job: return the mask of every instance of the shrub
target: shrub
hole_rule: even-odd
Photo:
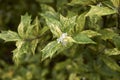
[[[119,80],[120,78],[120,65],[119,67],[120,61],[120,37],[119,33],[120,29],[120,10],[119,12],[120,1],[118,0],[43,0],[45,1],[38,0],[40,4],[41,10],[38,16],[34,19],[32,19],[30,15],[27,13],[25,15],[21,16],[21,20],[17,30],[17,32],[12,31],[10,30],[6,31],[2,31],[0,34],[0,38],[4,40],[6,41],[4,42],[15,41],[16,43],[16,49],[12,51],[13,53],[13,59],[15,63],[17,66],[7,68],[6,71],[10,71],[6,74],[2,75],[2,79],[25,80]]]

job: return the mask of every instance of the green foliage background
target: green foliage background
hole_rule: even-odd
[[[14,1],[4,0],[0,0],[0,32],[1,30],[0,36],[1,40],[0,41],[0,79],[3,80],[119,80],[120,78],[120,32],[120,0],[33,0],[20,0]]]

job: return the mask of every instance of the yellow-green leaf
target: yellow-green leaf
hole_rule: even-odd
[[[26,38],[26,35],[25,35],[28,27],[30,27],[31,20],[31,16],[30,16],[27,14],[23,15],[25,16],[21,16],[21,21],[18,27],[18,34],[19,34],[21,38]]]
[[[117,35],[112,29],[107,28],[105,29],[101,30],[98,32],[102,34],[101,37],[103,40],[112,39],[113,39],[113,37]]]
[[[80,34],[78,34],[74,37],[73,38],[75,42],[75,43],[82,44],[91,44],[89,43],[94,44],[95,44],[95,42],[89,38],[89,37],[84,34],[78,33]]]
[[[90,16],[95,15],[101,16],[113,14],[117,13],[117,11],[109,8],[107,7],[103,7],[95,6],[91,6],[91,7],[90,11],[86,14],[86,16]]]
[[[60,36],[62,33],[59,27],[62,26],[59,21],[56,20],[51,18],[47,18],[46,21],[47,24],[54,36],[55,34],[56,37],[60,37]]]
[[[85,18],[86,12],[83,13],[77,17],[76,24],[76,31],[78,31],[78,32],[84,29],[85,23],[86,16]]]
[[[96,1],[94,0],[95,1],[91,0],[72,0],[70,4],[71,5],[79,4],[80,5],[89,5],[94,3]]]
[[[95,31],[91,30],[85,30],[80,33],[87,35],[89,37],[91,37],[100,36],[101,34]]]
[[[111,1],[116,8],[118,8],[120,5],[120,0],[111,0]]]
[[[42,49],[42,60],[43,60],[50,57],[51,58],[56,52],[56,51],[60,49],[61,44],[60,43],[59,45],[57,41],[54,41],[50,42],[50,43],[46,45],[44,49]]]
[[[113,42],[116,48],[120,50],[120,36],[118,35],[119,36],[114,36],[113,38]]]
[[[35,54],[35,51],[37,47],[37,45],[39,41],[38,39],[34,39],[36,40],[32,40],[30,43],[30,45],[31,53]]]
[[[115,60],[107,56],[101,56],[102,60],[104,61],[107,66],[113,70],[118,71],[120,71],[120,67],[116,62]]]
[[[116,48],[112,48],[114,49],[107,49],[105,50],[105,54],[110,56],[113,55],[119,55],[120,53],[120,51]]]
[[[25,35],[27,39],[31,39],[35,38],[39,35],[39,31],[40,23],[38,19],[38,18],[37,16],[35,20],[34,20],[32,25],[28,26],[24,35]]]
[[[61,15],[60,16],[60,21],[62,25],[62,30],[63,32],[67,32],[68,34],[72,34],[70,33],[74,32],[74,27],[76,23],[76,16],[71,17],[69,18],[70,17],[65,17]]]
[[[10,31],[2,31],[0,34],[0,38],[4,40],[6,41],[4,42],[13,41],[18,41],[20,38],[17,33],[9,30]]]

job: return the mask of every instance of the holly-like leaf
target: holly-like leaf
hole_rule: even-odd
[[[100,31],[99,33],[103,34],[101,36],[101,38],[104,39],[102,40],[113,39],[113,37],[117,35],[112,29],[107,29],[109,28],[101,30]]]
[[[76,16],[70,17],[70,18],[62,16],[61,14],[60,16],[60,21],[62,25],[62,30],[63,32],[67,32],[69,35],[73,30],[74,32],[74,27],[76,23]]]
[[[89,37],[91,37],[100,36],[101,34],[95,31],[91,30],[85,30],[80,33],[87,35]]]
[[[61,37],[60,36],[62,33],[60,29],[61,25],[62,26],[60,22],[52,18],[46,18],[46,22],[48,26],[53,34],[54,35],[57,37]]]
[[[111,0],[111,1],[116,8],[118,8],[120,5],[120,0]]]
[[[101,16],[113,14],[117,13],[117,11],[109,8],[107,7],[103,7],[95,6],[91,6],[91,7],[90,11],[86,14],[86,16],[90,16],[95,15]]]
[[[25,16],[21,16],[21,21],[18,27],[18,34],[19,34],[21,38],[26,38],[26,35],[25,35],[28,27],[31,27],[30,22],[31,24],[31,16],[30,16],[27,14],[23,15]]]
[[[86,12],[83,13],[77,17],[76,22],[76,31],[78,31],[78,32],[84,29],[85,23],[86,16],[85,18]]]
[[[55,9],[54,11],[53,7],[50,6],[45,4],[41,4],[41,6],[40,4],[42,12],[49,11],[53,11],[54,13]]]
[[[13,60],[15,63],[15,64],[19,65],[21,62],[22,55],[21,54],[22,52],[20,50],[16,49],[14,50],[13,51]]]
[[[39,32],[40,35],[42,35],[47,31],[50,29],[46,26],[44,26]]]
[[[120,67],[116,62],[116,61],[111,58],[107,56],[103,56],[101,57],[103,61],[104,61],[107,66],[113,70],[118,71],[120,71]]]
[[[55,12],[49,11],[50,12],[46,12],[43,14],[39,14],[45,18],[46,22],[47,25],[53,34],[53,36],[57,37],[61,37],[59,36],[63,33],[62,32],[61,30],[62,26],[59,20],[58,16]]]
[[[75,73],[71,73],[69,77],[69,80],[79,80],[79,78]]]
[[[47,11],[43,13],[40,13],[41,16],[46,19],[50,18],[54,19],[58,21],[59,19],[59,15],[54,11]]]
[[[66,4],[67,6],[68,0],[58,0],[56,4],[56,6],[58,11],[63,9]]]
[[[29,51],[30,46],[29,43],[28,43],[24,41],[20,40],[16,42],[16,47],[18,47],[14,50],[13,51],[13,59],[17,65],[20,64],[22,58],[24,54],[29,53],[30,53],[30,49]]]
[[[114,36],[113,39],[113,43],[115,44],[116,48],[118,48],[120,51],[120,36]]]
[[[62,44],[58,44],[57,41],[52,41],[54,42],[50,42],[48,45],[47,44],[43,50],[42,48],[42,60],[43,60],[49,57],[51,58],[56,52],[56,51],[60,49],[61,45]]]
[[[36,40],[32,40],[30,44],[31,46],[30,47],[31,53],[35,54],[35,52],[37,45],[39,41],[38,39],[34,39]]]
[[[96,73],[90,73],[92,74],[88,74],[89,79],[92,80],[100,80],[100,75]],[[94,77],[93,78],[93,76],[94,76]]]
[[[74,37],[73,38],[75,42],[75,43],[82,44],[91,44],[89,43],[94,44],[95,44],[95,42],[89,38],[89,37],[84,34],[78,33],[80,34],[78,34]]]
[[[112,9],[115,9],[114,4],[113,6],[112,2],[109,1],[111,0],[105,0],[101,3],[104,5]]]
[[[17,33],[9,30],[10,31],[2,31],[0,34],[0,38],[4,40],[6,41],[4,42],[13,41],[18,41],[20,38]]]
[[[105,54],[110,56],[113,55],[119,55],[120,53],[120,51],[116,48],[112,48],[114,49],[107,49],[105,50]]]
[[[29,41],[31,42],[27,41],[20,40],[16,42],[16,47],[17,47],[13,52],[13,59],[17,65],[18,64],[22,61],[20,60],[23,59],[24,55],[25,54],[30,55],[31,54],[35,54],[35,51],[38,43],[38,39],[34,39],[36,40]]]
[[[101,16],[95,15],[91,15],[93,16],[89,16],[87,20],[88,20],[86,26],[90,29],[98,31],[102,28],[100,27],[103,27],[103,18]]]
[[[25,34],[23,34],[27,36],[26,37],[27,39],[31,39],[35,38],[39,35],[39,31],[40,23],[38,19],[38,18],[37,16],[35,20],[34,20],[32,25],[28,26]]]
[[[13,33],[13,32],[9,31],[8,36],[12,38],[12,40],[15,36],[18,36],[19,35],[21,39],[17,40],[19,41],[15,40],[17,39],[15,38],[14,41],[17,41],[16,44],[16,48],[17,47],[13,52],[13,58],[15,62],[19,64],[20,60],[23,56],[25,54],[34,54],[35,52],[35,50],[37,46],[38,42],[38,38],[40,31],[39,32],[40,23],[37,17],[36,18],[33,22],[32,24],[31,21],[31,16],[30,16],[27,14],[21,17],[21,21],[18,27],[18,35],[17,34],[17,32],[15,35],[15,31],[14,34],[10,34],[10,32]],[[12,37],[13,35],[14,37]]]
[[[76,5],[74,4],[83,5],[89,5],[94,3],[96,1],[94,0],[72,0],[70,4],[71,5]]]
[[[51,3],[55,1],[53,0],[35,0],[38,1],[40,3]]]

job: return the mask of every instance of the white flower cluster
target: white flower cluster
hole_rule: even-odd
[[[66,38],[67,37],[67,33],[63,33],[57,40],[58,43],[63,43],[61,44],[66,45],[65,37]]]
[[[97,6],[101,7],[102,5],[101,1],[100,3],[97,4]]]

